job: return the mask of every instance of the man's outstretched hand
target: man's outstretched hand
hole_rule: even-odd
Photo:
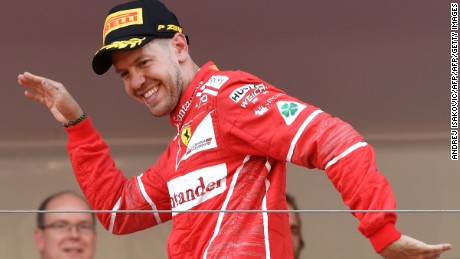
[[[42,104],[46,106],[54,116],[56,120],[62,123],[67,123],[81,116],[83,112],[80,106],[73,98],[66,89],[63,84],[43,77],[34,75],[30,73],[26,72],[25,73],[18,75],[18,83],[27,89],[24,93],[26,97]]]
[[[446,244],[430,245],[426,244],[423,242],[415,239],[408,236],[402,235],[399,239],[389,245],[380,252],[380,255],[387,259],[432,259],[439,258],[442,253],[451,249],[451,244],[445,243]]]

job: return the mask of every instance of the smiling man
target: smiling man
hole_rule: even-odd
[[[250,73],[237,70],[219,70],[211,60],[199,67],[190,56],[188,39],[174,14],[157,0],[142,0],[120,4],[110,10],[103,28],[103,45],[95,54],[92,64],[94,72],[101,75],[112,67],[122,80],[126,93],[156,117],[169,116],[171,124],[177,131],[167,148],[157,161],[136,177],[126,178],[115,162],[106,143],[82,108],[61,83],[26,72],[18,76],[18,83],[26,88],[25,96],[48,107],[54,118],[62,124],[68,135],[67,147],[75,176],[92,208],[99,210],[152,210],[148,213],[101,213],[98,217],[103,226],[112,234],[126,234],[146,229],[171,220],[174,224],[168,242],[168,258],[294,258],[287,213],[266,213],[265,210],[286,210],[286,166],[288,162],[307,168],[317,168],[323,170],[342,196],[343,202],[353,210],[395,210],[396,200],[386,177],[377,170],[374,150],[352,126],[312,105],[287,94],[282,90]],[[429,245],[402,234],[396,227],[397,213],[366,213],[354,213],[359,222],[358,229],[372,244],[376,252],[389,259],[436,258],[451,248],[450,244]],[[225,213],[221,211],[254,210],[246,213]],[[213,211],[208,213],[192,213],[196,210]],[[299,82],[299,87],[307,87],[304,82]]]
[[[39,213],[37,216],[37,227],[35,231],[35,242],[41,259],[91,259],[94,257],[96,244],[95,219],[94,214],[88,213]],[[64,191],[52,195],[45,199],[40,205],[39,210],[91,210],[86,201],[80,196],[70,191]]]

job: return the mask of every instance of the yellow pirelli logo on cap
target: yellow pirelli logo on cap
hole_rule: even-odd
[[[106,18],[103,31],[103,41],[105,41],[106,36],[111,32],[118,29],[128,26],[138,24],[143,24],[142,8],[135,8],[137,9],[132,9],[116,12],[111,14]]]

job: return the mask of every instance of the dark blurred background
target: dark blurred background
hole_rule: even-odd
[[[444,132],[449,126],[449,107],[450,3],[443,1],[396,1],[378,2],[361,0],[353,1],[213,1],[209,0],[189,1],[170,1],[164,1],[176,14],[189,37],[192,57],[200,65],[212,59],[221,70],[239,69],[251,72],[295,96],[349,122],[363,133],[414,132]],[[45,108],[25,100],[16,80],[17,74],[26,71],[49,77],[63,83],[93,118],[97,127],[109,137],[156,137],[171,136],[172,132],[167,119],[153,120],[145,109],[125,96],[122,84],[112,70],[103,76],[96,76],[91,69],[91,57],[101,45],[103,23],[108,10],[120,1],[6,1],[1,4],[0,29],[3,33],[0,43],[3,54],[0,62],[3,85],[0,89],[1,107],[0,139],[7,141],[30,139],[53,139],[62,137],[62,130],[49,115]]]

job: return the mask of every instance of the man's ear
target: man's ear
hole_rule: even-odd
[[[180,33],[176,33],[172,39],[171,40],[173,47],[178,58],[179,63],[183,62],[187,59],[188,55],[188,45],[187,40],[184,34]]]
[[[45,250],[44,249],[45,245],[44,244],[44,233],[42,229],[36,228],[34,234],[35,244],[37,249],[40,253]]]

